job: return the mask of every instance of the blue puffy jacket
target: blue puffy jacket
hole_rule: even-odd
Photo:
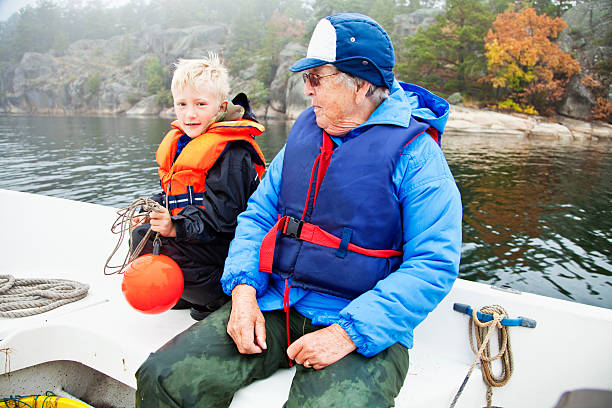
[[[403,231],[403,258],[400,268],[383,279],[371,290],[352,300],[294,287],[289,293],[289,305],[318,325],[329,325],[337,323],[344,328],[357,347],[357,352],[370,357],[397,342],[409,348],[413,345],[413,329],[431,312],[450,290],[458,272],[460,256],[462,207],[459,192],[441,149],[431,137],[424,135],[417,138],[404,149],[393,174],[393,183],[401,208]],[[261,311],[283,309],[284,281],[275,275],[259,272],[259,249],[264,236],[278,220],[278,200],[281,182],[284,153],[283,148],[271,163],[264,179],[250,199],[246,209],[239,217],[235,237],[231,244],[221,283],[228,295],[236,285],[247,284],[255,288]],[[390,95],[364,123],[341,138],[334,138],[334,142],[338,144],[359,134],[361,127],[379,124],[388,124],[407,127],[411,117],[427,122],[441,134],[448,117],[449,103],[419,86],[395,82]]]

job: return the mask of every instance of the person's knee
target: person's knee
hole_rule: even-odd
[[[142,364],[139,368],[136,373],[136,378],[139,389],[142,386],[152,386],[156,385],[160,376],[161,372],[162,365],[158,361],[158,360],[153,352]]]
[[[149,224],[144,224],[146,225],[141,225],[137,227],[132,231],[131,236],[132,245],[135,246],[139,245],[140,243],[147,233],[150,227]]]
[[[161,386],[159,380],[162,366],[158,361],[154,354],[150,354],[148,358],[139,368],[136,373],[137,387],[135,401],[136,408],[143,408],[152,406],[150,403],[157,400]]]
[[[407,348],[397,344],[371,358],[367,358],[356,353],[351,353],[339,361],[321,370],[297,369],[293,381],[288,401],[284,408],[296,408],[341,407],[348,406],[353,407],[384,408],[393,406],[395,398],[398,394],[407,375],[409,359]]]

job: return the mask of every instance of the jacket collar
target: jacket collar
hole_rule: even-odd
[[[373,125],[389,125],[405,127],[409,127],[412,116],[417,120],[424,122],[437,129],[440,135],[443,133],[448,117],[450,106],[446,100],[417,85],[405,83],[394,80],[389,96],[372,114],[367,121],[363,123],[342,137],[331,137],[339,145],[343,141],[359,135]]]

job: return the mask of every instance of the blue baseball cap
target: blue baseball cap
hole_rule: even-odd
[[[328,64],[332,64],[340,70],[366,80],[374,85],[391,88],[394,80],[393,68],[395,63],[394,49],[388,34],[377,22],[368,16],[356,13],[339,13],[327,17],[319,21],[313,32],[309,45],[306,57],[298,61],[290,67],[290,71],[297,72]]]

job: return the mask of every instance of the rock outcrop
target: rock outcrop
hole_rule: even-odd
[[[160,108],[157,103],[156,99],[158,98],[155,94],[150,96],[146,97],[138,102],[133,106],[125,112],[127,116],[142,116],[155,115],[160,114]]]
[[[597,97],[603,97],[612,103],[612,79],[609,74],[612,66],[612,3],[608,0],[593,0],[586,2],[580,2],[565,13],[562,18],[569,26],[559,34],[558,43],[561,49],[571,54],[579,61],[582,71],[571,79],[564,99],[559,108],[560,113],[567,116],[584,119],[592,116],[592,110],[596,103]],[[589,76],[596,79],[596,81],[584,80]]]
[[[274,79],[271,84],[270,89],[270,107],[278,113],[283,114],[288,119],[295,119],[301,111],[310,105],[310,100],[303,93],[303,85],[301,75],[289,72],[289,67],[299,59],[306,55],[306,49],[303,45],[296,43],[289,43],[280,51],[278,59],[278,67]],[[269,116],[273,116],[274,112],[269,112]]]
[[[139,33],[117,36],[104,40],[82,40],[72,43],[61,56],[52,50],[48,54],[26,52],[17,66],[0,72],[0,113],[25,114],[158,115],[169,118],[174,118],[173,108],[158,106],[157,97],[147,92],[147,67],[152,57],[157,57],[163,67],[168,67],[179,58],[198,58],[210,51],[218,51],[221,55],[230,32],[224,24],[210,24],[179,29],[163,29],[158,26],[150,26]],[[561,107],[563,115],[576,118],[589,118],[597,96],[591,83],[584,80],[586,76],[612,64],[612,45],[609,40],[612,33],[612,4],[607,0],[595,0],[578,4],[567,12],[563,17],[570,26],[558,38],[562,48],[579,59],[584,69],[581,75],[572,79],[569,92]],[[461,106],[461,95],[452,95],[449,99],[453,104],[446,134],[475,133],[498,136],[570,138],[593,137],[610,139],[612,127],[606,124],[585,122],[564,117],[546,118],[471,109]],[[292,41],[279,51],[275,75],[268,91],[257,77],[257,64],[262,65],[261,56],[252,55],[247,65],[229,78],[233,94],[244,91],[251,97],[258,119],[294,120],[311,102],[303,93],[303,82],[299,74],[292,74],[288,69],[296,60],[305,55],[306,46]],[[423,9],[410,13],[396,16],[393,37],[400,38],[413,35],[418,28],[433,24],[442,9]],[[612,98],[611,81],[608,71],[607,79],[600,83],[608,100]]]
[[[41,114],[122,114],[128,112],[143,114],[158,114],[162,108],[153,103],[154,99],[146,94],[146,63],[151,56],[158,57],[162,66],[168,66],[178,58],[194,58],[202,56],[209,51],[218,51],[222,45],[221,39],[226,38],[227,28],[222,25],[204,25],[181,29],[162,29],[156,26],[149,27],[141,33],[116,36],[106,40],[80,40],[70,45],[63,56],[56,56],[54,52],[44,54],[28,52],[24,54],[20,62],[13,70],[2,77],[2,95],[0,99],[0,112],[22,114],[28,113]]]
[[[443,9],[432,8],[432,9],[423,8],[407,14],[400,14],[394,17],[395,28],[393,34],[397,39],[414,35],[419,28],[425,28],[435,23],[437,16],[444,13]]]
[[[563,117],[551,118],[521,114],[510,114],[478,109],[469,108],[458,105],[452,105],[446,128],[445,135],[449,136],[461,134],[474,134],[495,137],[516,137],[541,138],[557,140],[576,140],[590,138],[612,140],[612,125],[599,122],[586,122]]]

